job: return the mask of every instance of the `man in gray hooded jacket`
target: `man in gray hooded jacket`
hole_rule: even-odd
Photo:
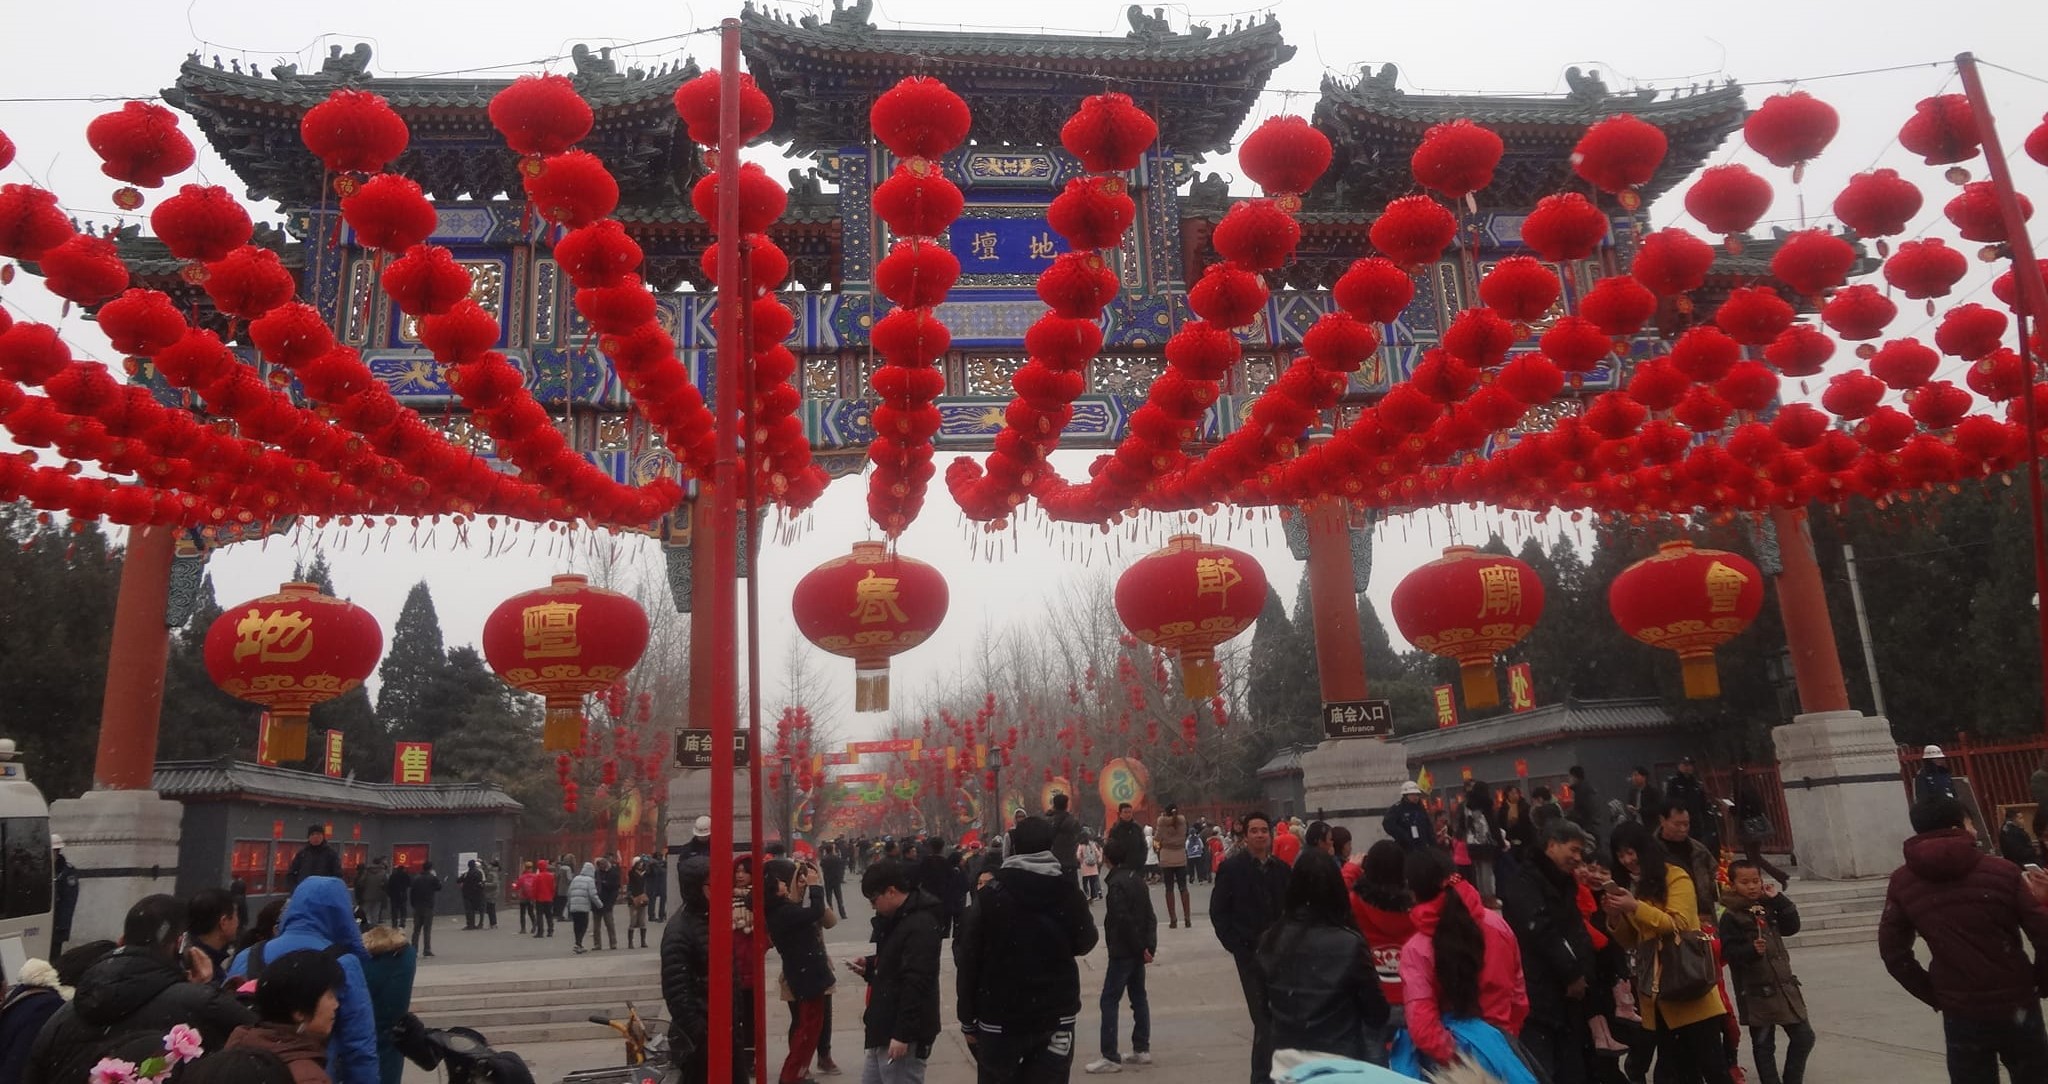
[[[1093,950],[1099,931],[1078,884],[1053,855],[1054,828],[1044,817],[1025,817],[1011,832],[1012,853],[988,883],[976,891],[956,939],[957,1007],[961,1027],[978,1061],[978,1084],[1018,1084],[1069,1079],[1074,1049],[1074,1025],[1081,1006],[1077,959]]]

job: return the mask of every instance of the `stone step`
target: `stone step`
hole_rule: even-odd
[[[513,1008],[498,1008],[421,1013],[421,1020],[430,1026],[441,1027],[457,1026],[473,1028],[488,1035],[538,1025],[582,1023],[585,1027],[594,1029],[596,1025],[587,1023],[590,1016],[600,1014],[608,1016],[624,1012],[624,999],[615,1004],[606,1002],[559,1002],[553,1005]],[[651,1016],[666,1017],[666,1010],[658,996],[650,999],[634,999],[644,1018]],[[587,1037],[602,1038],[603,1032],[595,1032]]]
[[[495,1010],[561,1006],[567,1004],[592,1006],[587,1012],[621,1011],[628,1000],[641,1008],[662,1003],[659,982],[641,981],[602,987],[506,992],[495,991],[437,992],[422,996],[416,992],[410,1009],[424,1018],[432,1016],[444,1024],[461,1023],[456,1019],[460,1014]]]
[[[1793,949],[1838,945],[1861,944],[1875,944],[1878,934],[1878,925],[1873,922],[1861,925],[1851,925],[1807,931],[1788,939],[1788,946]]]
[[[622,959],[616,966],[604,971],[581,974],[564,974],[556,977],[500,978],[495,975],[488,979],[487,988],[494,993],[504,993],[598,989],[626,984],[658,983],[659,961],[656,955],[639,955]],[[424,969],[414,989],[414,998],[475,991],[480,983],[472,976],[435,977],[428,972],[436,969]]]

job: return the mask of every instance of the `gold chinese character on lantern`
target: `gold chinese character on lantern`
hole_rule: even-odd
[[[1233,559],[1226,557],[1215,558],[1203,557],[1196,561],[1197,598],[1212,594],[1218,596],[1218,607],[1226,606],[1228,590],[1242,581],[1242,575],[1235,568]]]
[[[1491,614],[1509,615],[1519,612],[1522,602],[1522,588],[1519,569],[1509,565],[1494,565],[1480,569],[1478,573],[1482,589],[1482,598],[1478,617],[1483,618]]]
[[[273,610],[266,614],[252,608],[236,625],[237,638],[232,657],[238,662],[254,655],[264,663],[289,663],[301,661],[307,656],[313,645],[312,622],[298,611]]]
[[[870,569],[856,585],[856,606],[849,616],[855,617],[863,625],[890,621],[906,622],[909,618],[899,605],[899,579],[894,577],[879,577]]]
[[[993,230],[974,233],[971,242],[971,253],[978,261],[997,261],[1000,257],[997,250],[998,236]]]
[[[1049,231],[1042,231],[1029,239],[1029,254],[1031,259],[1050,260],[1055,256],[1055,242]]]
[[[550,602],[526,608],[522,613],[523,650],[527,658],[572,657],[579,653],[578,626],[579,603]]]
[[[1714,561],[1705,573],[1705,587],[1709,603],[1709,611],[1715,614],[1730,613],[1736,610],[1740,596],[1749,579],[1746,574],[1719,561]]]

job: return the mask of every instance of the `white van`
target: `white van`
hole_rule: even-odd
[[[53,916],[53,857],[50,844],[49,807],[39,789],[29,780],[11,739],[0,738],[0,978],[11,984],[26,959],[48,956]]]

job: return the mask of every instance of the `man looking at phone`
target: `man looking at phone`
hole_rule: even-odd
[[[865,1056],[862,1084],[920,1084],[939,1028],[939,974],[941,902],[919,887],[915,875],[899,862],[885,859],[870,865],[862,875],[860,889],[876,912],[876,953],[847,961],[846,967],[869,984],[869,997],[863,1019]]]

